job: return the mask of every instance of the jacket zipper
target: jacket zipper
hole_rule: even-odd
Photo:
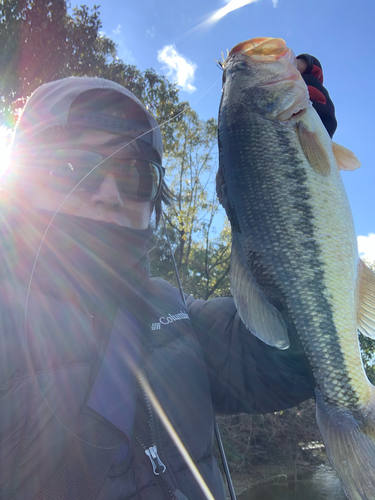
[[[143,441],[136,435],[136,439],[140,446],[143,448],[144,452],[148,457],[152,466],[154,475],[157,477],[160,485],[165,494],[172,500],[179,500],[174,493],[174,489],[165,478],[164,474],[167,468],[160,458],[157,449],[155,435],[155,419],[151,404],[144,387],[141,376],[139,374],[138,379],[143,395],[148,416],[150,430],[151,446],[147,447]]]

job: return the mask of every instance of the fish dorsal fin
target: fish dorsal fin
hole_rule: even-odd
[[[359,260],[358,269],[358,305],[357,316],[358,328],[362,334],[375,340],[375,273],[361,260]]]
[[[328,176],[331,170],[331,166],[329,157],[325,148],[322,144],[317,133],[313,131],[308,130],[302,122],[299,122],[297,127],[299,140],[305,156],[312,168],[318,173],[324,176]]]
[[[340,170],[351,171],[356,169],[360,167],[361,163],[351,150],[348,149],[332,141],[332,146],[333,152]]]
[[[252,273],[247,264],[245,254],[241,244],[242,236],[236,232],[232,232],[232,250],[230,272],[231,291],[240,317],[244,324],[254,335],[267,344],[281,349],[285,349],[289,347],[289,339],[286,325],[279,311],[272,305],[268,301],[260,289]]]

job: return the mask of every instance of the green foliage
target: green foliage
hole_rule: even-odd
[[[227,225],[218,235],[214,224],[221,221],[220,210],[214,187],[214,176],[217,169],[217,122],[213,119],[206,121],[200,120],[195,112],[189,109],[184,112],[179,122],[174,124],[175,129],[172,147],[166,152],[164,164],[167,169],[169,184],[175,196],[175,203],[165,211],[168,229],[161,229],[160,233],[168,232],[174,252],[184,291],[197,297],[207,299],[214,295],[229,295],[228,275],[230,252],[230,233]],[[168,248],[163,244],[152,253],[153,271],[166,278],[175,282],[170,270],[171,266]]]
[[[152,69],[141,72],[134,66],[128,65],[118,58],[116,45],[112,40],[101,33],[102,24],[100,18],[99,8],[95,6],[91,11],[84,5],[73,9],[69,15],[66,0],[0,0],[0,125],[13,126],[16,115],[23,106],[28,96],[39,86],[44,83],[69,76],[96,76],[110,79],[125,86],[144,102],[160,123],[167,121],[176,116],[186,105],[179,102],[178,89],[164,77],[157,74]],[[165,135],[167,150],[172,139],[172,127],[168,123],[163,130]]]
[[[231,239],[229,223],[226,221],[223,228],[215,237],[216,231],[212,226],[216,212],[212,211],[208,223],[204,230],[205,239],[193,243],[190,259],[190,267],[189,286],[192,294],[196,297],[207,299],[219,296],[230,296],[229,281],[230,244]]]
[[[375,386],[375,361],[374,357],[375,353],[375,342],[374,340],[359,334],[359,338],[362,357],[363,362],[366,373],[371,383]]]
[[[371,383],[375,385],[375,340],[374,340],[359,333],[359,339],[362,359],[366,373]],[[375,272],[375,262],[366,262],[367,265]]]
[[[1,115],[6,125],[18,108],[22,107],[27,97],[42,83],[73,75],[96,75],[98,68],[103,67],[109,59],[114,59],[116,51],[115,42],[100,34],[101,23],[97,6],[90,13],[85,5],[74,9],[71,17],[67,12],[66,0],[3,0],[0,4],[0,79]]]

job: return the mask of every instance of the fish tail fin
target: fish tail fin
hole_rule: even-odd
[[[350,500],[373,500],[375,496],[375,416],[374,407],[360,410],[350,410],[346,408],[334,406],[324,401],[321,392],[316,390],[316,409],[318,426],[323,438],[329,460],[339,475],[344,489]]]

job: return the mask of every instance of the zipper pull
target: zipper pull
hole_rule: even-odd
[[[153,468],[153,472],[155,475],[159,475],[164,473],[166,469],[166,467],[160,459],[158,455],[157,449],[156,445],[145,450],[145,453],[149,458],[151,462]]]

